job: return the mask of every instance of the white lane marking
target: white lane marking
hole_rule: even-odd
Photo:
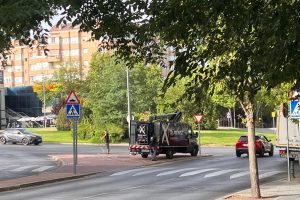
[[[266,178],[272,176],[276,174],[283,173],[283,171],[273,171],[271,172],[267,172],[259,175],[259,179]]]
[[[5,166],[0,166],[0,170],[6,170],[12,168],[14,168],[19,166],[21,165],[9,165]]]
[[[114,176],[123,175],[134,172],[143,171],[147,170],[147,168],[142,168],[138,169],[135,169],[123,171],[115,173],[109,176]]]
[[[133,174],[133,176],[137,176],[144,175],[156,172],[164,171],[165,170],[169,170],[173,168],[160,168],[161,169],[146,170],[148,171],[139,172],[135,174]]]
[[[185,169],[173,170],[169,171],[158,174],[155,176],[161,176],[170,175],[175,173],[187,171],[196,169],[198,168],[183,168]]]
[[[20,167],[12,170],[8,170],[11,171],[17,172],[22,171],[28,169],[33,168],[39,165],[29,165],[27,166]]]
[[[193,171],[185,173],[180,175],[179,177],[183,177],[195,175],[203,173],[214,170],[217,170],[215,169],[201,169],[199,170]]]
[[[44,167],[40,167],[36,169],[32,170],[32,172],[42,172],[49,169],[55,167],[53,166],[42,166]]]
[[[223,170],[211,173],[208,174],[203,177],[205,178],[213,177],[221,175],[235,171],[237,171],[237,169],[226,169],[228,170]]]
[[[237,173],[230,176],[230,179],[233,179],[248,175],[249,175],[249,171],[245,171],[243,172]]]

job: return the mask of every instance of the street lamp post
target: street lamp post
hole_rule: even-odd
[[[44,73],[43,76],[43,103],[44,117],[44,128],[46,128],[46,103],[45,90],[45,86]]]
[[[126,66],[126,70],[127,84],[127,97],[128,111],[128,115],[127,119],[128,123],[128,131],[129,139],[131,142],[131,137],[129,136],[131,136],[130,132],[131,122],[131,110],[130,97],[130,93],[129,78],[129,68],[130,67]]]

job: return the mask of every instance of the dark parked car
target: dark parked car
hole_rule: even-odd
[[[274,150],[273,143],[272,145],[271,140],[269,140],[263,135],[256,135],[255,138],[255,142],[256,154],[259,154],[260,157],[263,157],[266,152],[270,155],[268,156],[273,156]],[[246,135],[242,135],[239,139],[236,144],[236,155],[237,157],[241,157],[241,154],[248,154],[248,138]]]
[[[10,142],[14,144],[19,143],[21,143],[25,145],[33,144],[38,145],[41,143],[42,143],[42,137],[36,134],[34,134],[29,131],[25,129],[19,128],[9,128],[0,133],[0,142],[1,144],[5,144],[8,142]]]

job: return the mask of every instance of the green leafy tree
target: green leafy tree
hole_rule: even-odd
[[[96,53],[90,63],[90,70],[87,79],[88,93],[86,93],[86,100],[84,104],[87,107],[92,110],[93,116],[96,123],[123,123],[123,122],[127,115],[127,98],[126,94],[127,90],[126,85],[126,66],[124,62],[120,60],[116,63],[117,58],[110,54]],[[161,90],[163,82],[161,75],[161,69],[157,66],[145,66],[142,64],[138,64],[129,72],[131,101],[132,111],[135,113],[141,113],[146,111],[151,112],[156,112],[156,104],[155,100]]]
[[[37,93],[40,100],[43,101],[45,94],[46,106],[53,106],[53,110],[56,115],[61,107],[65,105],[61,102],[65,101],[70,91],[74,90],[83,102],[84,100],[83,93],[87,90],[86,85],[80,76],[80,70],[79,66],[76,66],[76,63],[64,63],[58,70],[54,72],[52,79],[45,79],[44,82],[35,83],[33,86],[35,92]]]
[[[70,121],[66,118],[66,108],[62,108],[62,110],[61,108],[57,117],[56,124],[56,126],[57,130],[62,131],[67,131],[71,130],[71,125]]]

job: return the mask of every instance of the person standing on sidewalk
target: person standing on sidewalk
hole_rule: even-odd
[[[107,154],[110,154],[110,149],[109,145],[110,141],[109,134],[107,130],[104,131],[104,136],[103,137],[107,151]]]
[[[156,137],[152,136],[150,139],[150,144],[149,142],[151,156],[152,160],[152,161],[156,161],[157,160],[156,156],[157,152],[157,146],[158,146]]]

